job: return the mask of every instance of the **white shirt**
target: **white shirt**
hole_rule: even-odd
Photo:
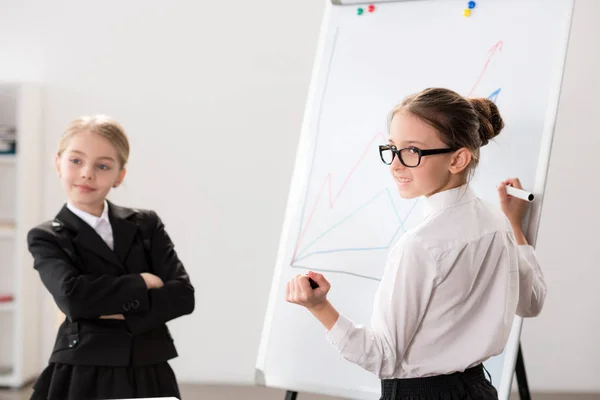
[[[374,300],[374,306],[370,328],[356,325],[342,314],[327,335],[329,341],[346,359],[377,375],[380,379],[422,377],[463,371],[501,353],[507,341],[515,314],[524,317],[533,317],[540,313],[546,294],[545,282],[533,248],[528,245],[518,246],[509,222],[500,209],[478,198],[468,185],[436,194],[426,199],[426,217],[419,226],[403,235],[389,252],[386,268]]]
[[[114,242],[113,233],[108,214],[108,205],[106,199],[104,202],[104,207],[100,217],[95,216],[79,209],[70,202],[67,202],[67,208],[79,217],[96,231],[96,232],[104,241],[112,251],[114,247]]]

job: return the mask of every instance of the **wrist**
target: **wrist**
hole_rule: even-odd
[[[528,243],[526,239],[525,235],[521,227],[517,225],[518,226],[513,226],[513,231],[515,238],[516,241],[518,245],[527,245]]]
[[[509,219],[510,224],[513,230],[513,231],[517,232],[518,231],[522,231],[522,220],[520,219]]]
[[[339,313],[326,299],[325,301],[309,308],[309,310],[321,323],[328,331],[332,329],[339,317]]]
[[[309,307],[305,307],[312,313],[315,314],[320,313],[327,308],[331,306],[331,305],[327,299],[326,299],[320,303],[317,304]]]

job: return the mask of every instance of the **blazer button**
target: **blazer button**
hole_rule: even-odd
[[[78,340],[74,339],[69,343],[69,348],[73,348],[77,343],[77,341]]]
[[[130,304],[128,303],[126,303],[122,305],[122,307],[125,311],[129,311],[130,307]]]
[[[57,221],[53,221],[52,223],[52,227],[53,231],[58,232],[60,232],[63,228],[62,224],[61,223]]]
[[[135,310],[136,309],[139,307],[139,302],[138,300],[134,300],[131,304],[131,308],[132,306]]]

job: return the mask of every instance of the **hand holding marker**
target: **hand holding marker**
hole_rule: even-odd
[[[534,195],[531,193],[527,191],[513,187],[513,186],[508,185],[507,184],[506,189],[507,194],[513,197],[521,199],[530,202],[534,200]]]

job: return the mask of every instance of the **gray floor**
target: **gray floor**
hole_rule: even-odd
[[[255,387],[235,386],[197,385],[181,384],[182,397],[186,400],[206,399],[209,400],[283,400],[285,395],[285,391]],[[600,400],[600,394],[532,394],[532,400]],[[22,390],[0,390],[0,400],[28,400],[31,393],[31,389],[26,389]],[[342,400],[334,397],[305,394],[299,394],[296,400]],[[518,394],[514,394],[510,400],[519,400]]]

